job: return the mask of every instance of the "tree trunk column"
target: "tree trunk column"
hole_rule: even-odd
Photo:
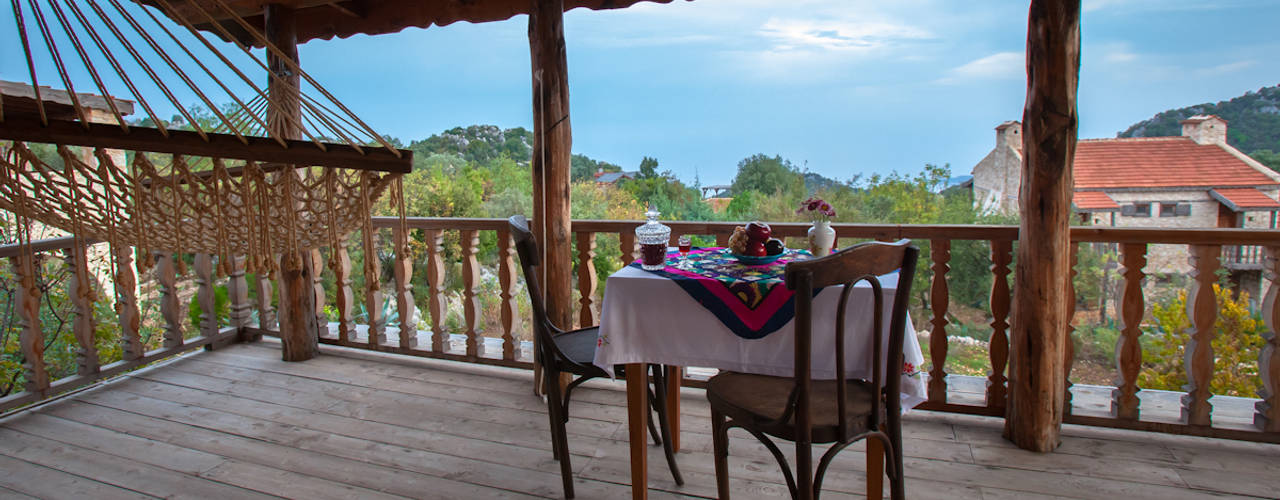
[[[570,122],[566,50],[563,29],[563,0],[532,0],[533,4],[529,20],[529,36],[533,82],[534,143],[531,163],[534,207],[533,233],[543,253],[540,269],[547,311],[551,322],[562,328],[572,328],[571,277],[570,161],[572,140]]]
[[[1076,98],[1079,72],[1080,0],[1033,0],[1030,7],[1026,55],[1028,86],[1023,122],[1024,155],[1020,199],[1022,219],[1020,226],[1009,373],[1010,398],[1003,435],[1023,449],[1046,452],[1057,448],[1064,409],[1068,312],[1064,298],[1070,283],[1069,229],[1072,188],[1072,167],[1077,135]]]
[[[289,139],[300,139],[302,134],[300,126],[301,106],[298,74],[286,60],[298,63],[294,9],[276,4],[269,4],[264,7],[265,36],[281,53],[268,49],[266,53],[269,70],[273,73],[268,82],[269,104],[267,111],[267,122],[273,131]],[[282,360],[287,361],[304,361],[318,355],[318,335],[312,277],[314,272],[310,265],[310,253],[297,249],[292,249],[281,256],[278,280],[280,303],[278,319],[282,344]]]

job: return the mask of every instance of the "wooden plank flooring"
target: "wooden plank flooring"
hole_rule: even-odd
[[[301,363],[281,363],[278,344],[263,342],[192,354],[0,421],[0,498],[268,498],[560,498],[559,467],[552,459],[544,402],[531,394],[528,371],[403,357],[328,347],[320,358]],[[1060,450],[1048,455],[1018,450],[1000,437],[1000,420],[914,411],[904,423],[908,491],[911,498],[1002,499],[1088,498],[1275,498],[1280,495],[1280,446],[1069,426]],[[629,470],[622,384],[596,380],[575,391],[568,431],[578,498],[622,498],[628,495]],[[714,497],[709,411],[701,391],[684,391],[682,451],[678,457],[687,485],[676,486],[666,471],[660,447],[650,446],[651,492],[654,498]],[[787,498],[783,478],[765,448],[738,430],[732,434],[730,466],[735,498]],[[865,482],[860,444],[839,457],[826,479],[824,498],[861,497]]]

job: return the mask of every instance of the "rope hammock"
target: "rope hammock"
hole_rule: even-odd
[[[219,256],[218,272],[226,275],[232,256],[245,255],[247,271],[274,275],[281,265],[273,256],[297,259],[300,251],[328,245],[337,248],[354,229],[371,234],[370,208],[387,190],[405,228],[401,176],[411,165],[411,153],[394,148],[302,70],[296,63],[220,0],[203,3],[222,10],[266,50],[260,55],[236,41],[237,56],[269,74],[268,91],[258,86],[218,46],[225,43],[208,40],[195,26],[202,23],[226,35],[226,28],[198,3],[190,3],[202,19],[182,18],[166,0],[151,0],[152,7],[112,0],[11,0],[12,15],[25,57],[33,100],[0,96],[0,139],[11,141],[0,158],[0,208],[13,212],[19,220],[19,242],[30,246],[30,219],[67,231],[79,239],[103,240],[115,247],[136,247],[142,252],[206,253]],[[51,96],[64,94],[39,85],[46,72],[66,89],[72,115],[61,117]],[[128,123],[116,95],[129,96],[144,111],[150,126]],[[110,115],[105,121],[83,102],[92,96],[76,93],[76,82],[103,95]],[[37,153],[29,143],[55,144],[57,162]],[[174,108],[185,131],[158,117],[164,106]],[[195,95],[205,113],[181,104],[179,94]],[[290,98],[302,112],[283,109]],[[230,99],[220,107],[213,98],[223,94]],[[243,100],[233,87],[252,97]]]

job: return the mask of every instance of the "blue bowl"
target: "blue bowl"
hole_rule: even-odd
[[[757,266],[770,264],[787,254],[785,252],[775,255],[769,255],[761,257],[741,255],[730,253],[730,256],[734,258],[744,265],[751,266]]]

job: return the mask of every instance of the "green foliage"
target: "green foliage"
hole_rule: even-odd
[[[1254,159],[1271,169],[1276,171],[1280,171],[1280,152],[1273,151],[1272,149],[1260,149],[1248,154]]]
[[[1250,312],[1248,292],[1233,294],[1231,290],[1215,284],[1213,288],[1218,307],[1211,344],[1214,354],[1214,362],[1211,389],[1212,393],[1244,397],[1254,397],[1262,387],[1256,359],[1265,342],[1261,334],[1267,329],[1261,318]],[[1181,290],[1174,300],[1153,305],[1152,314],[1159,327],[1157,331],[1145,333],[1143,349],[1143,369],[1139,375],[1139,385],[1144,388],[1171,390],[1182,390],[1187,383],[1186,369],[1183,362],[1190,340],[1188,332],[1190,325],[1186,312],[1187,293]]]
[[[225,323],[230,314],[228,289],[224,286],[218,286],[214,288],[215,296],[215,302],[214,306],[215,316],[221,323]],[[201,324],[201,317],[202,311],[198,300],[192,299],[188,306],[188,317],[191,328],[195,331],[199,331]]]
[[[657,172],[656,170],[659,164],[655,158],[644,156],[639,166],[639,179],[651,179],[657,176]]]
[[[805,193],[804,178],[789,161],[779,156],[769,157],[762,154],[756,154],[739,162],[738,171],[732,183],[732,192],[736,194],[751,191],[772,195],[777,194],[787,198],[799,197]]]
[[[1181,121],[1194,115],[1207,114],[1216,115],[1229,122],[1227,139],[1229,144],[1248,154],[1261,150],[1280,150],[1280,86],[1263,88],[1229,100],[1216,103],[1206,103],[1162,112],[1147,120],[1132,125],[1117,136],[1127,137],[1181,136]]]

